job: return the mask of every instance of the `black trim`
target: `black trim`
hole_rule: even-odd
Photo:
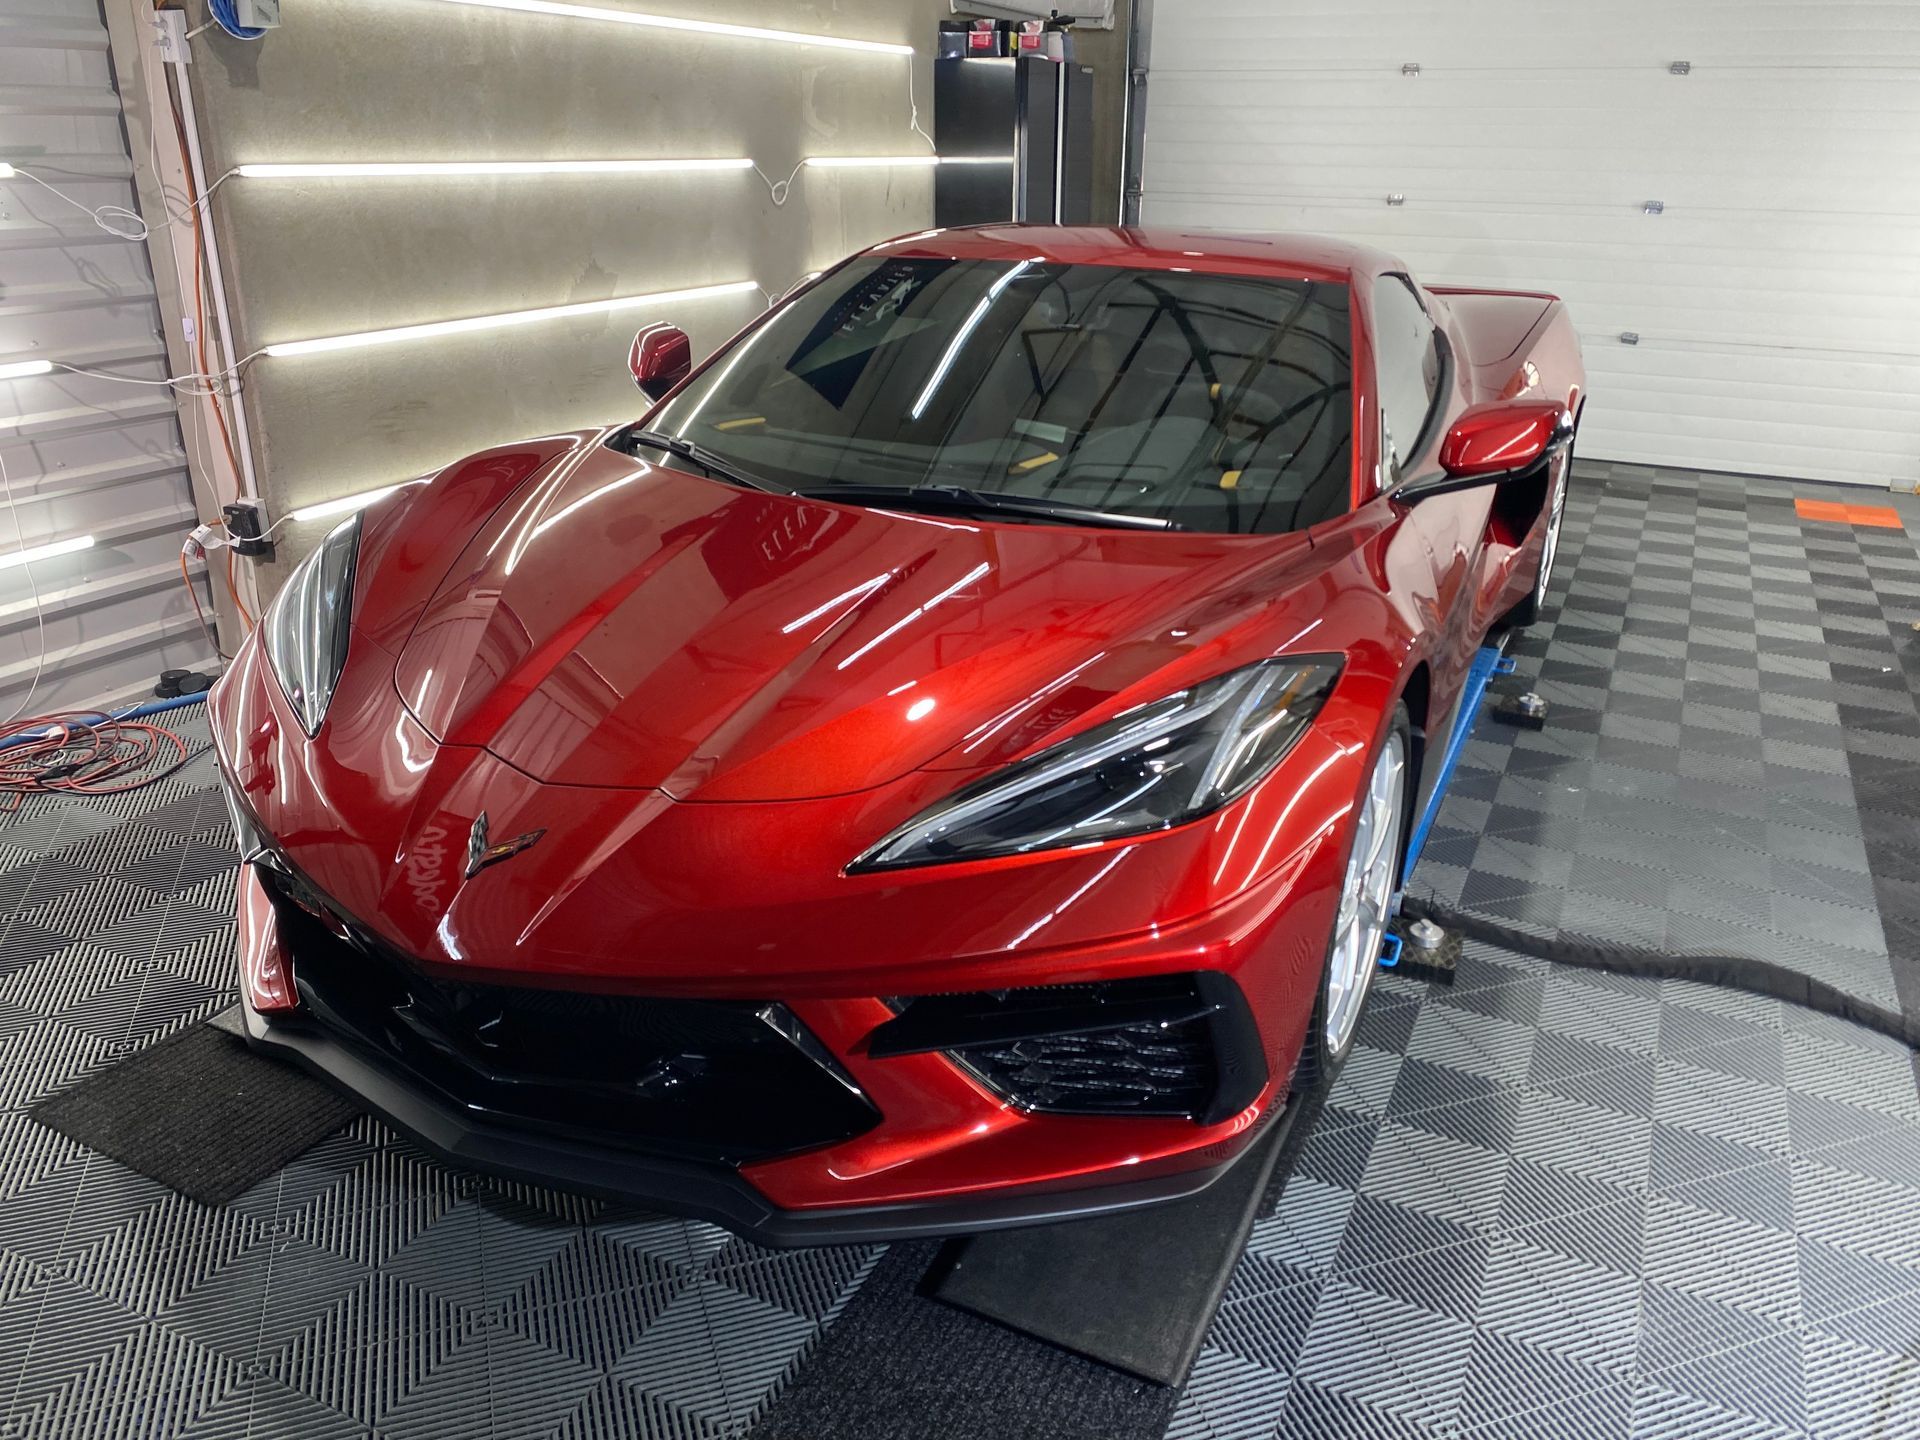
[[[320,1029],[385,1070],[489,1124],[572,1136],[592,1145],[713,1163],[740,1164],[843,1142],[878,1126],[881,1112],[786,1007],[771,1001],[663,998],[435,977],[338,909],[281,856],[270,852],[255,864],[277,917],[301,1008],[291,1022]]]
[[[1258,1028],[1239,984],[1220,972],[1203,971],[915,997],[896,1002],[898,1013],[868,1036],[867,1053],[876,1058],[940,1052],[1006,1101],[1029,1113],[1122,1116],[1172,1115],[1206,1125],[1219,1124],[1254,1103],[1270,1075]]]
[[[916,997],[896,1018],[881,1025],[869,1038],[868,1053],[877,1058],[1010,1044],[1023,1040],[1061,1035],[1102,1033],[1143,1024],[1171,1025],[1207,1018],[1216,1004],[1191,991],[1186,994],[1128,994],[1126,981],[1116,985],[1024,987],[1002,991]]]
[[[1430,713],[1424,726],[1413,725],[1409,710],[1411,750],[1410,757],[1416,765],[1415,803],[1409,809],[1408,837],[1427,814],[1445,769],[1444,760],[1459,720],[1460,708],[1467,697],[1467,686],[1464,679],[1444,717],[1437,721]],[[1497,630],[1485,636],[1482,648],[1492,647],[1504,658],[1511,638],[1510,632]],[[1425,763],[1434,737],[1438,737],[1440,763],[1430,767]],[[1404,686],[1397,703],[1405,703]],[[1431,671],[1429,677],[1429,708],[1431,704]],[[1405,880],[1404,876],[1400,889],[1406,891]]]
[[[1208,1109],[1197,1118],[1202,1125],[1219,1124],[1253,1103],[1268,1082],[1269,1074],[1258,1027],[1242,989],[1231,978],[1219,972],[1196,972],[1194,979],[1199,994],[1213,1006],[1209,1024],[1212,1036],[1218,1088]]]
[[[710,1221],[761,1244],[778,1247],[886,1242],[919,1237],[974,1233],[1114,1213],[1172,1201],[1204,1191],[1228,1172],[1253,1146],[1219,1165],[1167,1176],[1051,1193],[990,1193],[978,1199],[799,1211],[774,1207],[749,1181],[731,1168],[608,1149],[561,1136],[483,1125],[381,1071],[325,1034],[272,1023],[242,1006],[248,1043],[256,1050],[299,1064],[353,1095],[373,1113],[449,1163],[528,1183],[557,1187]]]

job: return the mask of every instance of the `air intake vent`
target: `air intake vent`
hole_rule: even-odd
[[[940,1050],[1011,1102],[1031,1111],[1050,1113],[1183,1116],[1207,1123],[1225,1119],[1254,1101],[1268,1074],[1245,999],[1234,982],[1212,971],[1116,981],[920,997],[900,1002],[900,1013],[871,1036],[868,1049],[876,1058]]]
[[[1209,1026],[1203,1019],[1170,1025],[1144,1024],[1096,1033],[1025,1039],[1005,1046],[972,1048],[952,1053],[1007,1098],[1027,1109],[1067,1113],[1166,1115],[1198,1116],[1209,1108],[1216,1086]]]

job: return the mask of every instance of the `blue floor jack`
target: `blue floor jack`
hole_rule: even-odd
[[[1406,890],[1489,689],[1497,677],[1512,674],[1515,662],[1503,653],[1503,642],[1483,646],[1474,657],[1445,747],[1441,755],[1435,785],[1410,837],[1400,887],[1393,899],[1394,918],[1384,939],[1380,963],[1383,968],[1407,968],[1451,980],[1460,951],[1460,939],[1427,920],[1408,923],[1399,915]]]

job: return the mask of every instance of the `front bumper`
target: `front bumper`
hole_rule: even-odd
[[[271,1021],[243,1005],[248,1043],[256,1050],[299,1065],[350,1093],[378,1117],[449,1163],[523,1182],[551,1186],[709,1221],[764,1245],[782,1247],[883,1242],[1027,1226],[1118,1212],[1185,1198],[1205,1190],[1224,1175],[1238,1157],[1198,1170],[1071,1191],[873,1206],[798,1210],[775,1207],[735,1168],[652,1156],[479,1122],[395,1077],[316,1028],[295,1022]]]
[[[376,1054],[362,1036],[323,1022],[298,991],[299,948],[289,943],[289,921],[305,921],[272,895],[256,861],[242,868],[239,885],[239,931],[245,1032],[252,1048],[301,1066],[333,1083],[418,1144],[454,1165],[710,1221],[769,1246],[878,1242],[1034,1225],[1136,1209],[1196,1195],[1221,1178],[1284,1107],[1282,1089],[1256,1114],[1244,1111],[1228,1142],[1218,1140],[1222,1127],[1185,1123],[1196,1140],[1213,1136],[1213,1143],[1178,1167],[1158,1167],[1128,1179],[1125,1164],[1068,1178],[1064,1187],[1018,1183],[976,1187],[966,1192],[876,1204],[779,1205],[754,1183],[753,1167],[617,1144],[561,1127],[505,1122],[465,1096],[425,1083],[388,1055]],[[1088,1124],[1088,1117],[1021,1116],[1003,1101],[993,1102],[1017,1124]],[[836,1147],[829,1145],[796,1157],[774,1156],[766,1165],[833,1156]],[[1130,1122],[1122,1116],[1092,1119],[1124,1137]]]

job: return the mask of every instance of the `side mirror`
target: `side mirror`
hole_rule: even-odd
[[[636,335],[630,351],[629,366],[637,386],[651,400],[660,400],[689,374],[692,367],[691,344],[686,332],[671,324],[662,322],[643,327]]]
[[[1504,401],[1472,406],[1457,419],[1442,441],[1439,458],[1442,474],[1409,481],[1393,493],[1403,501],[1506,481],[1527,474],[1573,436],[1572,418],[1566,407],[1558,402]]]

